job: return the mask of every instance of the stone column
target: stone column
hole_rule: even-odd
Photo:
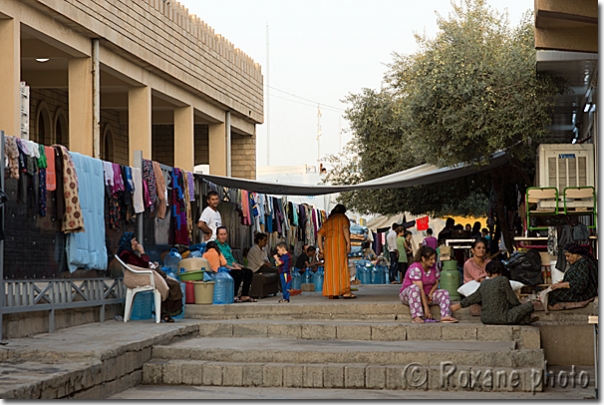
[[[128,102],[128,116],[129,128],[128,132],[129,144],[129,161],[131,166],[134,165],[133,154],[134,150],[141,150],[143,154],[143,159],[152,159],[152,92],[150,87],[135,87],[129,89]]]
[[[21,101],[20,96],[20,21],[12,19],[0,20],[0,62],[0,130],[4,130],[6,135],[10,135],[20,137],[20,125],[21,121],[20,108]]]
[[[209,158],[210,174],[214,175],[227,176],[227,138],[226,123],[222,123],[209,125]]]
[[[87,57],[85,58],[74,58],[69,60],[68,67],[68,89],[69,119],[69,143],[68,147],[72,151],[78,152],[88,156],[93,156],[93,145],[94,141],[93,130],[93,79],[92,72],[93,66],[91,58]]]
[[[194,170],[194,109],[191,105],[186,107],[176,108],[174,111],[174,166],[185,170],[193,172]]]

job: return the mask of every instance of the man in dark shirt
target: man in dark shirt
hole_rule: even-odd
[[[310,267],[312,270],[316,271],[320,262],[317,262],[315,254],[317,249],[313,246],[309,246],[306,251],[302,251],[302,252],[298,257],[295,264],[295,268],[300,269],[300,273],[303,274],[306,268]]]

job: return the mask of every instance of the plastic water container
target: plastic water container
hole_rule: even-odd
[[[370,261],[366,260],[360,260],[357,265],[357,276],[361,284],[371,284],[371,272],[374,267],[372,263]]]
[[[324,270],[322,265],[313,276],[313,282],[315,286],[315,292],[322,292],[323,290],[324,274]]]
[[[294,268],[292,272],[292,286],[291,288],[295,290],[300,290],[301,288],[302,280],[302,276],[300,273],[298,268]]]
[[[304,284],[313,283],[313,273],[311,269],[307,267],[303,275],[302,276],[302,283]]]
[[[177,273],[179,269],[178,266],[179,263],[182,259],[182,257],[176,248],[172,248],[169,253],[165,256],[164,261],[164,266],[169,267],[174,271],[172,272]]]
[[[230,275],[228,269],[221,267],[216,275],[214,279],[215,281],[213,300],[213,304],[230,304],[234,302],[234,280]]]
[[[382,274],[381,278],[382,284],[389,284],[390,280],[389,279],[389,270],[387,267],[383,266],[382,269]]]
[[[145,291],[137,293],[135,296],[132,307],[130,319],[133,320],[145,320],[153,318],[153,313],[154,293],[151,291]]]

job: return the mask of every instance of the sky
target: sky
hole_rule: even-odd
[[[336,154],[352,137],[343,114],[346,105],[343,101],[347,95],[360,93],[363,88],[379,89],[388,64],[393,61],[393,52],[400,54],[414,54],[418,49],[414,34],[424,34],[433,38],[437,31],[437,13],[446,18],[452,10],[450,0],[302,0],[178,0],[183,5],[261,65],[265,87],[265,122],[257,127],[257,166],[273,166],[316,165],[324,160],[326,154]],[[499,11],[507,10],[511,24],[516,25],[525,12],[534,8],[534,0],[486,0],[490,6]],[[267,60],[267,25],[268,29],[268,65]],[[322,135],[318,143],[319,124]],[[267,98],[267,82],[271,96]],[[319,105],[322,114],[318,118]]]

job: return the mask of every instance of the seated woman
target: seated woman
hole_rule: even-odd
[[[212,241],[206,244],[206,251],[202,257],[209,261],[210,267],[212,272],[218,272],[219,267],[223,267],[227,265],[226,259],[220,250],[216,242]]]
[[[503,263],[497,261],[492,261],[487,264],[486,268],[489,278],[482,281],[480,286],[477,291],[462,300],[459,304],[455,304],[450,307],[453,312],[466,307],[472,304],[482,304],[481,318],[482,324],[503,325],[528,324],[538,321],[539,317],[530,317],[534,310],[533,303],[529,302],[521,304],[512,289],[509,281],[507,277],[501,275],[504,269]]]
[[[486,242],[483,238],[478,238],[472,243],[471,247],[472,257],[465,262],[463,268],[463,279],[464,284],[473,280],[481,283],[487,276],[485,269],[490,260],[487,257]]]
[[[399,295],[402,302],[410,307],[411,314],[414,323],[425,323],[423,316],[427,319],[432,319],[429,305],[439,305],[441,314],[441,322],[450,323],[458,322],[459,321],[451,316],[449,291],[442,289],[437,289],[440,273],[435,266],[436,258],[436,251],[432,248],[428,246],[422,246],[418,251],[414,263],[410,265],[406,273]]]
[[[125,232],[120,239],[117,255],[124,263],[143,268],[150,268],[164,278],[167,284],[169,289],[167,298],[162,302],[161,309],[162,320],[165,322],[174,322],[173,316],[179,315],[182,311],[182,292],[179,282],[167,276],[164,272],[160,270],[156,263],[151,263],[149,257],[145,252],[143,246],[137,242],[133,232]]]
[[[597,262],[587,249],[573,243],[565,246],[565,258],[571,266],[565,273],[562,281],[551,285],[551,291],[548,295],[548,304],[552,306],[561,302],[578,302],[587,300],[597,296],[598,285]]]

